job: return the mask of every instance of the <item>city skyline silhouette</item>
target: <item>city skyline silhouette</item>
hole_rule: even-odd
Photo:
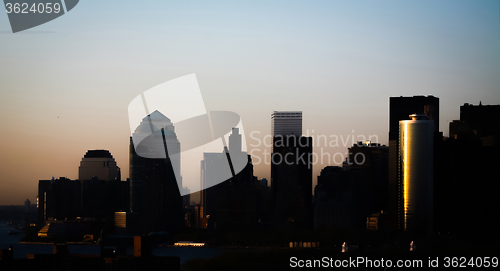
[[[4,0],[0,20],[0,270],[152,270],[219,271],[287,270],[304,267],[379,269],[481,267],[498,269],[500,257],[498,223],[500,216],[497,193],[500,189],[500,13],[500,1],[484,0],[378,0],[296,1],[282,0],[152,1]]]
[[[301,2],[245,3],[157,3],[137,10],[131,2],[121,1],[121,5],[104,2],[99,7],[81,2],[66,15],[34,28],[12,34],[6,13],[0,13],[0,24],[3,71],[0,77],[1,142],[0,169],[2,173],[0,204],[22,204],[27,196],[33,199],[37,195],[33,185],[39,179],[64,176],[75,180],[81,154],[90,149],[108,149],[113,153],[125,179],[129,176],[127,167],[129,123],[127,117],[127,104],[143,91],[161,83],[191,73],[196,72],[208,111],[225,110],[239,113],[244,124],[250,153],[257,141],[250,138],[251,131],[260,140],[271,133],[269,113],[275,110],[303,110],[304,130],[316,135],[378,135],[379,143],[388,145],[388,97],[423,95],[433,95],[441,99],[440,126],[446,137],[448,123],[458,118],[460,106],[466,103],[500,104],[498,92],[500,70],[497,50],[500,40],[498,3],[494,1],[463,2],[449,1],[424,1],[404,3],[380,3],[369,1],[351,1],[343,3]],[[256,165],[256,175],[270,179],[269,167]],[[346,147],[325,148],[329,153],[346,152]],[[260,153],[262,159],[264,148],[270,154],[270,147],[262,147]],[[313,170],[314,177],[320,174],[319,167]],[[106,10],[115,10],[111,19]],[[31,170],[23,170],[27,162]],[[27,131],[36,131],[35,137]]]

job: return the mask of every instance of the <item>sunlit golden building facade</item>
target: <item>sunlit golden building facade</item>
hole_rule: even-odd
[[[410,120],[404,120],[400,121],[399,169],[400,180],[399,187],[399,205],[398,203],[399,213],[398,222],[401,229],[413,231],[424,232],[428,234],[432,233],[433,227],[433,177],[434,171],[433,167],[434,135],[434,121],[427,119],[426,115],[422,114],[412,114]]]

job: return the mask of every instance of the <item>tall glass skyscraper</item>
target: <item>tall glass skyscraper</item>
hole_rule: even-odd
[[[412,114],[410,120],[404,120],[399,122],[400,126],[399,162],[400,174],[402,181],[400,190],[401,192],[399,205],[399,209],[401,228],[405,230],[416,231],[425,230],[425,233],[430,234],[433,230],[433,180],[434,172],[433,168],[434,164],[434,121],[427,119],[426,115],[422,114]]]
[[[302,137],[302,111],[273,111],[271,116],[273,141],[273,149],[271,159],[271,184],[273,196],[274,214],[274,223],[277,225],[290,224],[298,228],[308,228],[312,227],[312,186],[312,163],[309,159],[312,152],[313,141],[311,137]]]
[[[159,231],[173,232],[182,226],[182,198],[178,187],[183,187],[180,172],[180,143],[177,138],[174,127],[170,120],[158,111],[155,111],[143,119],[131,138],[130,151],[130,199],[131,211],[139,213],[141,222],[140,231],[144,232]]]
[[[412,114],[425,114],[429,120],[433,120],[434,129],[436,138],[439,138],[439,98],[431,95],[426,96],[396,97],[390,97],[389,102],[390,111],[389,116],[389,170],[388,174],[389,178],[388,183],[389,190],[387,204],[384,209],[388,217],[388,221],[390,228],[403,228],[398,209],[399,200],[401,196],[401,191],[400,191],[402,180],[399,174],[398,161],[398,154],[400,141],[399,134],[399,122],[402,120],[408,120],[408,116]]]

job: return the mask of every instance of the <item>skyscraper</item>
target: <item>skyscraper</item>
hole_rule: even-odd
[[[79,170],[79,180],[88,180],[97,179],[105,181],[117,180],[121,179],[120,173],[120,169],[117,165],[115,160],[111,154],[108,150],[88,150],[80,163]]]
[[[108,150],[88,150],[80,162],[79,171],[79,179],[81,186],[81,211],[80,215],[84,217],[105,218],[110,222],[113,218],[113,212],[127,210],[129,194],[128,182],[121,181],[121,176],[120,169],[117,165],[116,161]]]
[[[39,221],[46,221],[53,218],[59,220],[71,220],[78,217],[93,218],[100,221],[104,219],[108,222],[108,226],[112,224],[113,212],[127,210],[129,205],[128,201],[129,197],[129,191],[128,182],[121,181],[120,170],[111,154],[108,150],[88,150],[82,159],[79,169],[79,179],[73,181],[63,177],[56,179],[39,181],[38,198],[38,211]]]
[[[365,172],[369,187],[371,191],[371,197],[370,210],[373,214],[387,209],[388,187],[388,161],[389,147],[368,141],[366,144],[362,142],[358,142],[349,148],[348,149],[349,158],[343,163],[343,167],[349,170],[361,170]]]
[[[273,152],[271,158],[271,183],[273,196],[274,214],[274,221],[276,225],[290,224],[296,227],[303,228],[307,228],[312,226],[312,161],[310,160],[313,144],[312,137],[302,137],[302,112],[298,111],[275,111],[271,114],[273,141]]]
[[[467,103],[460,107],[460,119],[449,123],[449,138],[441,143],[435,160],[439,161],[435,168],[435,172],[439,174],[434,180],[435,186],[434,190],[435,198],[435,229],[439,232],[450,232],[457,235],[481,238],[487,238],[497,232],[498,226],[500,204],[497,195],[500,188],[500,171],[496,169],[500,163],[500,105],[485,105],[481,103],[474,105]],[[464,217],[464,213],[467,219],[456,219]]]
[[[273,138],[278,135],[286,136],[289,135],[302,136],[302,111],[273,111],[271,118],[271,134]]]
[[[327,228],[348,229],[359,229],[365,227],[366,218],[370,213],[370,205],[371,201],[369,197],[370,189],[370,185],[365,171],[359,169],[344,167],[328,166],[322,169],[321,174],[317,179],[318,183],[315,189],[314,224],[315,229]]]
[[[439,98],[430,95],[428,96],[396,97],[390,97],[389,130],[389,179],[388,183],[389,195],[387,206],[388,223],[391,228],[402,228],[402,226],[398,220],[398,202],[400,202],[401,196],[401,186],[402,180],[398,174],[399,170],[398,166],[399,160],[398,154],[400,141],[399,140],[399,121],[403,120],[407,120],[409,115],[414,114],[425,114],[429,120],[434,120],[434,134],[437,139],[439,136]]]
[[[474,135],[482,140],[482,146],[500,146],[500,105],[482,105],[482,103],[476,106],[467,103],[460,107],[460,122],[468,124],[468,130],[473,131]],[[454,125],[450,124],[450,137],[454,136],[456,133],[452,134],[451,130]]]
[[[274,111],[271,115],[271,134],[273,142],[273,151],[274,153],[275,141],[277,137],[282,139],[288,136],[302,136],[302,111]],[[271,187],[274,187],[273,180],[273,171],[274,167],[271,165]]]
[[[39,201],[38,216],[39,223],[52,219],[63,220],[67,219],[70,220],[75,218],[80,215],[81,204],[80,200],[81,196],[80,190],[81,186],[79,181],[70,180],[64,177],[60,177],[59,179],[45,180],[40,180],[38,187],[38,197]]]
[[[204,218],[209,218],[209,227],[227,228],[236,226],[243,227],[251,227],[255,226],[257,222],[258,192],[257,182],[253,175],[253,167],[250,156],[246,152],[242,151],[242,138],[238,128],[232,128],[232,132],[229,136],[229,148],[224,147],[223,151],[219,153],[204,153],[204,158],[201,162],[201,173],[200,186],[202,190],[200,194],[201,216]],[[222,182],[228,174],[223,173],[234,172],[232,177]],[[241,164],[245,168],[240,168]]]
[[[398,205],[399,211],[399,215],[398,219],[402,229],[406,230],[415,231],[425,230],[424,233],[431,234],[433,230],[433,205],[434,151],[434,123],[423,114],[414,114],[410,116],[413,120],[404,120],[400,121],[399,167],[402,180],[401,187],[401,197]]]
[[[161,231],[173,232],[182,226],[182,198],[178,187],[183,187],[180,172],[180,144],[175,133],[174,127],[170,120],[158,111],[155,111],[143,119],[133,135],[134,140],[139,140],[139,144],[135,147],[131,136],[130,151],[130,179],[131,183],[130,194],[130,201],[131,211],[139,213],[141,224],[140,228],[142,232]],[[166,158],[156,158],[162,156]]]
[[[201,168],[200,175],[200,206],[201,204],[200,216],[203,218],[208,216],[212,216],[216,213],[215,198],[215,189],[212,185],[219,181],[218,175],[219,176],[221,171],[228,171],[230,170],[227,162],[227,158],[224,152],[218,153],[204,153],[203,159],[200,164]]]

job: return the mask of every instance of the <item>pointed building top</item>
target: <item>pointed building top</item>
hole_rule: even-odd
[[[151,113],[142,120],[144,121],[148,121],[147,118],[148,117],[155,120],[162,120],[170,122],[170,119],[163,114],[157,110],[155,110],[155,111]]]
[[[144,117],[139,125],[134,132],[135,133],[151,134],[164,128],[165,130],[169,130],[173,132],[175,131],[172,123],[171,120],[159,111],[157,110],[156,110],[145,117]]]

